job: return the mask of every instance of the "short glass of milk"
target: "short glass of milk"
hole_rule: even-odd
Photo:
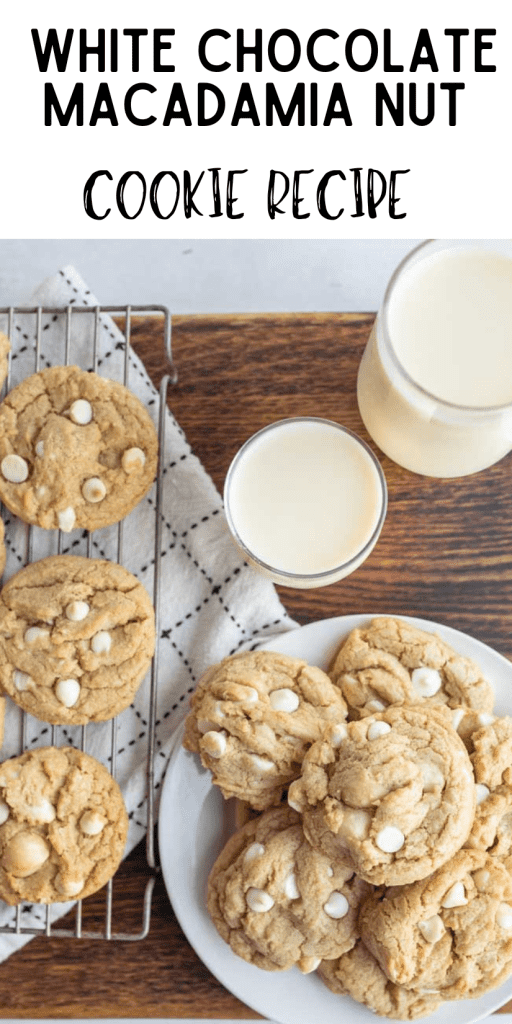
[[[370,435],[386,455],[408,470],[431,477],[455,477],[475,473],[495,463],[512,449],[512,240],[428,240],[411,252],[399,266],[390,281],[360,365],[357,390],[360,413]]]
[[[249,563],[277,583],[296,588],[318,587],[336,582],[355,570],[369,555],[381,531],[387,508],[387,486],[380,463],[367,444],[350,430],[330,420],[316,417],[294,417],[269,424],[250,438],[235,456],[226,477],[224,499],[227,522],[235,543]]]

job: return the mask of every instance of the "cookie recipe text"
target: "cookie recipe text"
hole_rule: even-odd
[[[127,125],[148,130],[168,129],[173,148],[186,149],[188,128],[209,129],[204,141],[216,141],[215,128],[239,129],[241,147],[252,129],[310,128],[330,131],[335,152],[346,154],[353,125],[397,129],[411,124],[424,129],[436,122],[455,128],[463,113],[471,117],[472,96],[465,97],[465,75],[497,71],[493,49],[496,28],[447,27],[434,33],[421,26],[407,43],[391,27],[375,32],[363,26],[344,33],[340,27],[321,27],[303,36],[291,27],[280,27],[271,33],[255,28],[198,27],[194,40],[172,28],[31,29],[33,52],[39,72],[44,75],[41,109],[45,127],[52,129]],[[100,206],[92,194],[114,178],[109,169],[89,169],[82,191],[85,214],[99,221],[115,210],[125,219],[136,219],[144,210],[163,220],[178,214],[241,219],[244,215],[240,203],[234,213],[234,177],[249,172],[251,167],[223,171],[226,182],[221,188],[218,160],[205,157],[202,170],[185,170],[174,166],[128,171],[118,176],[113,195]],[[314,216],[337,221],[348,205],[332,192],[343,183],[351,190],[351,217],[386,215],[397,220],[407,215],[404,205],[396,212],[398,176],[409,173],[410,167],[362,167],[357,157],[334,161],[332,167],[316,171],[304,161],[304,169],[273,168],[271,157],[265,196],[256,195],[255,200],[272,221],[281,213],[299,220]],[[194,194],[207,176],[211,185],[207,211],[200,208]],[[299,193],[306,174],[316,179],[308,207]],[[372,87],[362,104],[356,82],[371,79]],[[127,183],[135,197],[128,202]],[[139,76],[127,86],[127,76]],[[69,81],[73,73],[81,80]]]

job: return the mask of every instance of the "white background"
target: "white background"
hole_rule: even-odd
[[[136,5],[112,0],[91,0],[84,6],[48,0],[44,3],[4,4],[0,16],[2,44],[2,188],[0,198],[0,231],[4,238],[327,238],[411,238],[428,236],[503,236],[510,232],[508,101],[512,91],[511,33],[512,5],[503,0],[436,0],[420,7],[407,0],[366,0],[363,7],[325,0],[300,4],[282,0],[266,0],[254,9],[238,3],[203,0],[177,5],[155,0]],[[319,95],[327,95],[334,79],[343,82],[353,121],[352,128],[338,122],[329,127],[231,127],[226,119],[214,127],[161,126],[137,127],[125,122],[122,101],[127,88],[139,80],[155,84],[156,96],[139,96],[136,109],[162,117],[173,80],[182,82],[194,120],[196,82],[212,81],[224,91],[229,109],[243,80],[250,82],[258,99],[265,81],[274,81],[285,104],[296,81],[319,81]],[[94,170],[109,168],[115,183],[124,171],[139,169],[150,182],[157,171],[189,169],[193,177],[212,165],[226,169],[250,168],[239,182],[239,209],[246,209],[242,221],[208,217],[208,190],[196,194],[205,216],[186,219],[180,209],[171,220],[158,221],[148,208],[137,220],[124,220],[115,209],[105,221],[93,221],[84,214],[82,196],[85,181]],[[150,49],[144,50],[141,72],[132,74],[126,40],[120,44],[119,73],[90,71],[81,75],[74,45],[67,73],[40,73],[36,61],[29,28],[37,27],[45,38],[47,28],[87,27],[93,37],[98,27],[175,27],[176,35],[168,58],[176,63],[175,74],[153,74]],[[245,28],[249,39],[256,25],[263,28],[265,41],[276,28],[292,28],[304,43],[315,28],[331,27],[340,33],[338,43],[326,41],[318,51],[321,59],[339,58],[339,70],[324,75],[311,69],[303,58],[296,71],[276,73],[265,60],[262,73],[231,71],[215,75],[200,67],[197,52],[198,37],[210,27]],[[412,168],[399,187],[406,220],[390,220],[383,203],[376,219],[350,217],[353,204],[349,179],[339,192],[347,212],[337,221],[322,220],[316,211],[314,185],[326,170],[376,167],[388,175],[391,168]],[[351,29],[370,28],[381,42],[384,26],[392,30],[392,59],[408,68],[419,29],[428,27],[439,64],[439,73],[421,67],[414,75],[383,73],[381,56],[372,72],[351,72],[344,60],[344,40]],[[85,82],[86,111],[90,111],[99,81],[109,82],[120,120],[119,126],[43,126],[43,84],[50,76],[64,106],[76,81]],[[433,124],[375,127],[373,100],[376,81],[383,80],[391,90],[395,80],[415,81],[422,96],[429,80],[435,83],[438,110]],[[313,168],[315,173],[304,179],[304,209],[312,212],[308,220],[293,220],[289,212],[271,222],[266,213],[266,185],[270,167],[286,170]],[[444,35],[445,27],[497,28],[497,35],[483,59],[498,66],[496,74],[473,72],[472,37],[463,41],[461,73],[451,71],[451,43]],[[465,90],[458,97],[458,126],[448,127],[445,96],[439,84],[464,80]],[[114,187],[105,181],[96,194],[100,208],[114,200]],[[232,40],[209,51],[217,60],[234,57]]]

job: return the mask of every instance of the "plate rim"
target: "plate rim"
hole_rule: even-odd
[[[214,791],[224,807],[227,803],[210,781],[207,769],[202,768],[195,755],[181,747],[185,724],[183,720],[176,732],[176,739],[163,777],[158,824],[158,836],[162,875],[169,900],[179,924],[187,940],[203,964],[225,989],[255,1011],[283,1024],[295,1024],[290,1017],[268,1014],[269,1007],[261,1003],[232,979],[233,971],[229,970],[230,980],[226,978],[209,956],[208,945],[199,948],[190,936],[190,922],[179,901],[173,898],[175,887],[167,872],[167,863],[163,852],[166,847],[166,836],[164,832],[165,810],[167,802],[172,800],[173,773],[178,763],[183,760],[204,776],[204,791]],[[479,639],[454,627],[432,620],[409,615],[380,613],[354,613],[315,620],[256,643],[256,649],[279,651],[280,644],[319,630],[340,629],[337,644],[354,628],[374,619],[386,617],[403,620],[431,632],[440,631],[443,638],[455,646],[461,641],[482,650],[485,656],[498,661],[503,671],[509,674],[512,685],[512,661]],[[435,1013],[418,1019],[425,1022],[440,1022],[443,1009],[451,1009],[450,1020],[455,1024],[473,1024],[497,1010],[512,998],[512,975],[499,986],[476,999],[445,1001]],[[301,975],[302,980],[317,981],[322,987],[322,997],[349,1000],[351,1015],[363,1018],[374,1020],[376,1016],[368,1008],[346,996],[340,996],[330,992],[320,980],[310,975]],[[238,958],[215,930],[215,934],[224,945],[230,961],[233,957],[234,972],[244,966],[262,975],[268,974]],[[467,1004],[477,1012],[463,1015],[458,1023],[456,1010]],[[291,972],[270,972],[271,979]],[[507,984],[511,989],[504,995],[499,994]],[[199,909],[207,916],[206,904]]]

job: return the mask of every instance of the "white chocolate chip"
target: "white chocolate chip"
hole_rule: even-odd
[[[441,905],[444,909],[449,909],[460,906],[465,906],[468,902],[465,893],[464,884],[460,881],[456,881],[449,889],[446,893]]]
[[[391,726],[387,723],[382,721],[378,721],[373,723],[369,726],[367,736],[369,740],[375,740],[379,738],[384,735],[388,734],[391,730]]]
[[[3,825],[8,818],[10,813],[10,809],[8,804],[2,799],[0,799],[0,826]]]
[[[27,644],[33,644],[36,640],[48,637],[50,635],[48,630],[35,626],[34,626],[27,629],[24,635],[24,639]]]
[[[64,897],[73,898],[77,896],[82,890],[84,886],[84,880],[79,880],[63,879],[62,874],[59,872],[55,877],[55,885],[57,889]]]
[[[79,822],[80,828],[83,834],[89,836],[97,836],[102,832],[108,820],[96,810],[87,810],[82,815]]]
[[[302,799],[303,801],[302,783],[300,779],[292,782],[289,787],[287,799],[290,807],[299,813],[302,813]]]
[[[91,422],[93,415],[92,405],[86,399],[77,399],[72,404],[70,408],[70,417],[73,422],[78,425],[86,425]]]
[[[1,466],[1,471],[4,478],[11,483],[19,483],[23,482],[27,479],[29,472],[28,464],[25,459],[15,454],[9,454],[2,459]]]
[[[78,701],[81,689],[79,682],[73,678],[59,680],[55,687],[55,694],[58,700],[67,708],[73,707]]]
[[[76,516],[74,508],[69,506],[64,509],[57,512],[57,514],[59,529],[63,532],[71,532],[75,526]]]
[[[269,772],[275,768],[274,762],[269,759],[263,757],[258,755],[250,755],[252,761],[255,767],[259,770],[263,772]]]
[[[500,928],[506,931],[512,930],[512,908],[509,904],[502,903],[498,908],[496,915],[496,922]]]
[[[20,878],[28,877],[38,870],[47,860],[50,854],[50,849],[44,838],[37,833],[19,831],[13,836],[5,848],[2,859],[2,864],[5,870]]]
[[[473,878],[478,889],[482,889],[485,891],[491,880],[490,872],[486,869],[482,869],[472,874]]]
[[[371,824],[371,815],[367,812],[361,809],[344,807],[343,812],[343,818],[340,831],[351,838],[361,840],[367,838]]]
[[[290,900],[295,900],[301,897],[297,886],[296,877],[294,872],[291,870],[284,880],[284,892],[286,897]]]
[[[419,765],[423,780],[423,789],[427,792],[433,791],[439,787],[443,790],[445,783],[445,778],[440,768],[435,764],[428,762],[421,762]]]
[[[490,789],[486,785],[481,783],[476,783],[476,801],[477,805],[481,804],[489,797],[490,793]]]
[[[323,906],[324,911],[331,919],[341,919],[345,917],[349,910],[349,904],[347,899],[344,894],[338,891],[333,891],[327,901]]]
[[[253,842],[247,849],[244,856],[244,863],[249,863],[254,860],[262,856],[265,851],[265,847],[261,843],[257,842]]]
[[[313,972],[317,969],[321,962],[320,958],[312,956],[303,956],[297,963],[299,970],[304,974],[308,974]]]
[[[90,503],[97,503],[103,500],[107,493],[105,485],[101,479],[97,477],[92,477],[87,479],[82,486],[82,494],[86,501]]]
[[[81,621],[86,618],[90,610],[89,604],[83,601],[74,601],[65,607],[65,616],[71,621]]]
[[[218,731],[210,731],[204,734],[201,743],[201,749],[205,750],[207,754],[216,759],[221,757],[225,753],[227,745],[227,733],[223,730]]]
[[[124,452],[121,460],[122,468],[127,474],[140,471],[144,467],[146,460],[146,456],[143,450],[138,447],[133,447],[128,449]]]
[[[380,712],[385,710],[386,706],[383,702],[377,699],[372,699],[365,704],[365,709],[371,711],[369,712],[375,713]]]
[[[34,823],[49,823],[55,820],[56,814],[55,806],[46,798],[42,797],[38,803],[26,804],[23,808],[24,815]]]
[[[239,687],[240,694],[235,703],[246,703],[253,704],[258,702],[259,696],[258,691],[254,687],[248,686]]]
[[[247,890],[246,897],[246,903],[250,910],[256,913],[264,913],[269,911],[274,905],[274,900],[270,894],[263,890],[252,887]]]
[[[376,845],[381,851],[389,854],[398,852],[404,846],[405,838],[402,832],[396,826],[390,825],[381,829],[378,833],[375,840]]]
[[[299,697],[294,691],[286,687],[272,691],[269,695],[269,702],[274,711],[280,711],[288,713],[292,713],[296,711],[300,702]]]
[[[38,457],[42,458],[44,455],[44,440],[40,440],[36,443],[35,448],[35,452]]]
[[[432,944],[438,942],[444,934],[446,930],[443,921],[439,915],[435,915],[426,920],[418,922],[418,927],[422,935],[427,942]]]
[[[431,697],[438,692],[441,687],[442,681],[439,672],[435,669],[424,666],[414,669],[411,675],[412,685],[418,696],[425,698]]]
[[[348,733],[347,726],[343,723],[338,723],[333,725],[332,725],[328,733],[328,740],[333,747],[334,748],[339,748],[347,737]]]
[[[100,654],[108,653],[111,649],[112,641],[111,634],[107,631],[100,631],[92,637],[91,646],[93,653]]]
[[[35,681],[31,676],[15,668],[13,676],[14,687],[20,692],[25,691],[35,686]]]
[[[334,871],[333,869],[329,864],[326,869],[326,873],[328,877],[333,877],[334,873]]]
[[[466,710],[463,708],[455,708],[452,712],[452,724],[454,729],[457,730],[462,721],[466,714]]]
[[[483,727],[487,726],[491,724],[495,721],[495,715],[488,713],[480,713],[477,717],[478,724]]]

